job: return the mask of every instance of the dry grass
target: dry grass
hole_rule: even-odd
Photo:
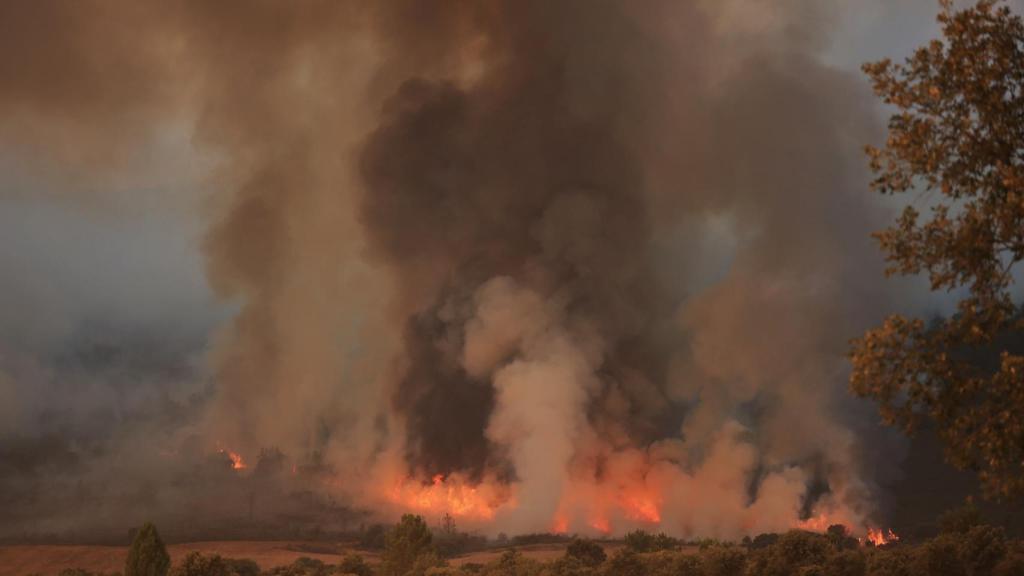
[[[566,544],[537,544],[514,547],[526,557],[541,561],[550,561],[561,557],[565,554]],[[457,566],[469,563],[485,564],[498,559],[508,549],[494,549],[472,553],[451,559],[450,564]],[[602,544],[609,557],[617,550],[623,546],[619,544]]]
[[[23,576],[36,573],[46,576],[57,575],[62,569],[81,568],[93,571],[122,572],[127,551],[127,546],[20,545],[0,546],[0,576]],[[326,563],[337,563],[341,557],[337,554],[325,554],[308,551],[323,548],[323,544],[285,541],[255,542],[247,541],[181,543],[167,546],[174,564],[190,552],[215,553],[225,557],[253,559],[263,569],[290,564],[296,559],[303,556],[320,559]],[[373,556],[364,553],[371,561]]]
[[[26,576],[30,574],[53,576],[67,568],[81,568],[96,572],[119,572],[123,570],[127,546],[31,545],[0,546],[0,576]],[[316,558],[330,564],[339,562],[342,553],[356,551],[343,545],[318,542],[284,541],[212,541],[169,545],[168,550],[174,564],[193,551],[233,558],[247,558],[256,561],[263,570],[289,564],[301,556]],[[517,547],[524,556],[542,561],[550,561],[565,554],[565,544],[537,544]],[[494,549],[469,554],[449,560],[454,565],[473,563],[484,564],[499,558],[506,549]],[[604,549],[610,555],[622,545],[606,544]],[[358,552],[372,562],[379,561],[373,553]],[[336,550],[334,554],[316,552]]]

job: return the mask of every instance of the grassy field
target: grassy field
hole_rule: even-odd
[[[66,568],[83,568],[90,571],[119,572],[123,570],[127,546],[26,545],[0,546],[0,576],[23,576],[37,573],[43,576],[55,575]],[[319,542],[283,541],[213,541],[169,545],[168,550],[175,564],[190,552],[215,553],[225,557],[253,559],[264,569],[287,565],[302,556],[320,559],[326,563],[337,563],[343,554],[354,550],[345,546]],[[564,544],[538,544],[517,548],[526,556],[542,561],[552,560],[562,556],[566,550]],[[478,552],[451,559],[451,564],[456,566],[468,563],[484,564],[498,558],[503,553],[501,549]],[[372,562],[378,561],[373,553],[358,552]],[[606,545],[606,550],[610,555],[620,545]]]
[[[0,546],[0,576],[22,576],[36,573],[46,576],[55,575],[65,568],[83,568],[90,571],[119,572],[123,571],[128,548],[124,546],[29,545]],[[276,541],[258,542],[246,541],[221,541],[188,543],[168,545],[168,550],[175,564],[190,552],[216,553],[226,557],[254,559],[263,569],[289,564],[302,556],[320,559],[326,563],[337,563],[340,558],[340,553],[317,553],[316,550],[327,551],[333,547],[319,543]],[[373,555],[365,554],[370,561]]]

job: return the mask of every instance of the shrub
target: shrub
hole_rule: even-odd
[[[188,554],[181,563],[173,568],[170,573],[173,576],[233,576],[233,572],[226,561],[218,555],[204,555],[195,551]]]
[[[701,560],[698,556],[690,554],[677,554],[677,558],[675,564],[675,576],[703,576],[703,569]]]
[[[751,549],[764,549],[776,543],[779,539],[781,535],[774,533],[763,533],[758,535],[751,541],[750,546]]]
[[[643,555],[641,559],[649,576],[702,576],[699,556],[691,554],[683,554],[676,551],[661,550],[657,552]]]
[[[579,560],[584,566],[594,567],[599,565],[606,560],[607,556],[603,548],[597,543],[590,540],[575,538],[568,546],[565,553],[566,558],[573,558]]]
[[[373,569],[365,560],[361,555],[349,553],[344,556],[338,566],[338,571],[343,574],[351,574],[357,576],[373,576]]]
[[[960,557],[956,537],[950,534],[945,534],[926,543],[916,552],[914,562],[914,573],[923,576],[966,576],[966,569]]]
[[[248,559],[233,559],[225,558],[225,561],[232,573],[238,576],[259,576],[261,572],[259,565],[254,560]]]
[[[661,550],[673,550],[679,548],[679,541],[676,539],[663,533],[659,533],[654,538],[654,550],[658,551]]]
[[[517,568],[522,558],[522,555],[518,550],[512,549],[504,552],[498,560],[496,564],[499,573],[508,576],[515,576],[517,572]]]
[[[913,576],[913,556],[907,548],[902,547],[871,550],[867,560],[867,572],[872,576]]]
[[[125,566],[124,576],[166,576],[170,565],[170,559],[165,546],[156,529],[152,523],[146,523],[136,533],[128,553]]]
[[[828,558],[823,566],[824,572],[827,576],[865,576],[866,572],[866,560],[863,553],[858,550],[842,550]]]
[[[517,535],[512,538],[511,543],[518,546],[537,544],[549,544],[569,542],[572,539],[563,534],[543,533],[530,533],[528,534]]]
[[[744,573],[747,561],[747,555],[738,548],[731,546],[712,546],[700,553],[700,565],[704,576],[739,576]]]
[[[434,540],[434,546],[438,553],[443,557],[449,558],[471,552],[486,549],[487,545],[487,540],[484,536],[455,531],[445,531],[438,535]]]
[[[1013,553],[1003,558],[996,566],[993,572],[993,576],[1018,576],[1024,573],[1024,553]]]
[[[607,573],[611,576],[646,576],[647,573],[646,568],[635,551],[629,548],[623,548],[614,554],[607,564]]]
[[[481,572],[489,576],[533,576],[539,574],[545,566],[536,560],[530,559],[525,557],[516,550],[506,550],[498,560],[487,565]],[[467,568],[464,564],[463,569]]]
[[[960,546],[960,554],[968,574],[975,576],[989,575],[1008,552],[1005,535],[1003,529],[985,525],[979,525],[970,529],[964,536]]]
[[[669,550],[674,549],[679,545],[677,540],[663,533],[655,535],[640,529],[625,534],[624,541],[626,547],[638,553],[652,552],[662,550]]]
[[[980,512],[973,504],[969,503],[958,508],[952,509],[942,514],[939,518],[938,523],[941,534],[964,534],[977,525],[981,524],[981,519]]]
[[[751,576],[791,576],[798,573],[805,567],[821,567],[832,552],[832,548],[824,536],[807,532],[794,530],[779,537],[778,541],[768,547],[753,551],[749,560]]]
[[[624,538],[624,542],[627,549],[640,553],[653,551],[655,546],[655,537],[643,530],[638,529],[626,534]]]
[[[827,527],[826,535],[831,545],[838,550],[848,549],[853,551],[859,547],[859,541],[850,535],[848,530],[843,524],[837,524]]]
[[[545,573],[554,576],[592,576],[596,573],[594,567],[586,564],[578,558],[569,556],[564,557],[554,561],[549,564]],[[516,576],[520,576],[517,571]]]
[[[265,573],[268,576],[327,576],[332,572],[332,568],[324,564],[321,560],[307,557],[300,557],[294,561],[291,565],[277,567]]]

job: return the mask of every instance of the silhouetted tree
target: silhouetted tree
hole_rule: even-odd
[[[938,522],[940,532],[946,534],[965,534],[972,528],[981,524],[982,520],[979,510],[972,503],[968,503],[963,506],[946,511],[939,517]]]
[[[988,495],[1013,496],[1024,492],[1024,357],[997,342],[997,338],[1020,333],[1024,325],[1022,306],[1011,297],[1012,272],[1024,254],[1024,23],[998,0],[982,0],[967,10],[954,10],[952,0],[943,0],[939,21],[944,37],[918,49],[903,65],[886,60],[864,65],[877,94],[897,111],[888,121],[888,138],[883,149],[867,148],[876,177],[871,187],[882,194],[921,193],[930,201],[927,218],[911,203],[892,227],[875,235],[889,263],[888,274],[927,274],[933,290],[967,290],[953,315],[927,326],[923,320],[894,315],[853,343],[850,385],[857,394],[877,400],[885,420],[911,431],[923,415],[935,420],[949,460],[958,467],[977,471]],[[969,351],[998,350],[1000,355],[991,367],[972,359]]]
[[[218,555],[204,555],[198,552],[191,552],[177,565],[169,572],[173,576],[235,576],[234,572],[226,561]]]
[[[152,523],[145,523],[136,533],[128,553],[125,566],[124,576],[165,576],[170,566],[170,559],[165,546],[156,529]]]
[[[1008,550],[1004,530],[999,527],[983,525],[973,527],[965,534],[961,543],[961,557],[970,576],[979,576],[991,574],[995,568],[1006,555]]]
[[[643,530],[637,529],[626,534],[624,538],[624,542],[627,548],[639,553],[653,551],[655,542],[654,536]]]
[[[404,576],[408,574],[422,574],[427,568],[441,564],[433,545],[431,532],[422,517],[408,514],[404,514],[399,523],[388,532],[386,538],[386,543],[381,565],[381,572],[383,576]]]
[[[931,576],[967,576],[966,568],[960,556],[958,543],[956,537],[950,534],[944,534],[923,544],[916,554],[914,562],[915,574]]]

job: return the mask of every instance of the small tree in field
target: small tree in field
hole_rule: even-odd
[[[1012,295],[1013,269],[1024,257],[1024,23],[998,0],[982,0],[970,9],[955,11],[951,0],[943,0],[939,19],[944,37],[917,50],[903,65],[886,60],[864,65],[877,94],[897,111],[888,121],[889,136],[883,149],[867,148],[875,177],[871,188],[885,195],[913,192],[929,201],[927,207],[908,206],[893,227],[876,234],[889,265],[887,274],[928,275],[933,290],[964,291],[955,314],[926,326],[925,321],[894,315],[853,343],[851,386],[856,394],[878,400],[884,420],[910,431],[923,416],[935,421],[949,460],[959,467],[977,471],[988,495],[1009,497],[1024,494],[1024,355],[1006,342],[1024,333],[1024,310]]]
[[[130,548],[125,566],[124,576],[165,576],[170,566],[170,559],[165,546],[156,529],[152,523],[146,523],[137,532]]]
[[[441,564],[433,545],[431,532],[422,517],[409,514],[405,514],[399,523],[387,533],[385,547],[381,565],[381,575],[386,576],[404,576],[410,573],[421,573],[430,567]]]
[[[575,559],[585,566],[592,567],[598,566],[605,561],[607,556],[601,545],[590,540],[574,538],[567,548],[565,553],[565,557]]]

